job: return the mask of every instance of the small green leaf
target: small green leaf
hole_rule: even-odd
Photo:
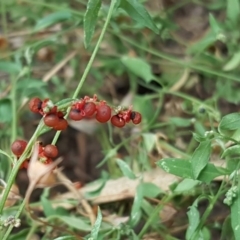
[[[62,220],[63,222],[69,226],[82,231],[86,232],[91,231],[91,226],[84,221],[79,217],[69,216],[58,216],[58,219]]]
[[[161,193],[163,192],[159,187],[152,183],[142,182],[144,183],[140,183],[139,187],[142,188],[142,192],[144,197],[155,198]]]
[[[192,119],[188,119],[177,117],[172,117],[169,119],[172,124],[178,127],[188,127],[192,125]]]
[[[70,19],[72,16],[71,12],[67,10],[65,10],[63,11],[55,12],[51,14],[50,14],[43,18],[38,21],[34,29],[34,31],[38,31],[42,29],[46,28],[56,23],[66,20]]]
[[[41,205],[42,205],[45,216],[48,217],[56,214],[55,210],[52,206],[51,201],[49,201],[47,197],[43,195],[41,197]]]
[[[231,206],[231,223],[235,238],[236,239],[240,239],[240,219],[239,215],[240,211],[240,191],[238,187],[237,193],[237,197],[233,199],[233,202]]]
[[[115,156],[116,156],[118,148],[116,147],[117,148],[110,149],[107,153],[104,158],[97,166],[97,168],[101,167],[103,165],[111,158]]]
[[[142,187],[138,186],[137,189],[134,199],[132,208],[131,213],[130,224],[131,226],[135,226],[139,221],[141,217],[141,206],[143,199],[143,191]]]
[[[186,240],[194,239],[192,237],[195,232],[197,228],[199,223],[200,223],[200,216],[199,212],[197,208],[198,204],[198,198],[193,204],[193,205],[189,207],[189,211],[187,213],[189,221],[189,225],[186,234]]]
[[[211,142],[209,141],[203,141],[205,142],[200,142],[199,146],[196,148],[192,156],[191,161],[191,167],[193,174],[193,176],[196,180],[203,169],[204,169],[208,162],[211,154]]]
[[[227,11],[226,9],[227,21],[228,19],[231,25],[231,27],[233,27],[237,26],[239,22],[240,10],[239,0],[227,0]]]
[[[87,5],[87,9],[85,14],[84,17],[84,40],[85,48],[89,48],[88,47],[90,44],[95,28],[95,27],[97,21],[98,15],[101,5],[101,0],[89,0]]]
[[[12,157],[9,155],[4,151],[0,149],[0,154],[3,154],[4,155],[12,161],[13,161]]]
[[[224,151],[221,157],[224,158],[222,157],[231,156],[239,156],[240,154],[240,145],[233,145],[235,146],[231,146]]]
[[[98,240],[98,235],[102,221],[102,216],[100,208],[98,206],[98,211],[97,218],[91,231],[91,235],[90,236],[91,240]]]
[[[18,232],[14,234],[12,234],[6,239],[11,240],[26,240],[26,236],[27,236],[30,230],[29,228],[23,228],[25,229],[21,230]]]
[[[124,175],[125,176],[129,178],[130,179],[136,179],[136,176],[135,175],[130,168],[127,163],[120,159],[117,159],[116,161],[121,170]]]
[[[156,134],[150,133],[143,133],[142,135],[145,148],[146,148],[147,152],[151,152],[154,147],[155,146],[157,141],[157,137]]]
[[[165,171],[167,172],[183,178],[188,178],[193,179],[193,174],[191,168],[191,162],[187,160],[174,158],[166,158],[157,162],[156,164]],[[217,167],[210,163],[208,163],[198,177],[199,182],[200,181],[209,183],[210,182],[216,177],[229,174],[229,171],[226,169],[222,169],[224,168]]]
[[[240,52],[235,52],[237,53],[234,53],[230,60],[229,60],[223,68],[224,71],[230,71],[238,67],[240,63]]]
[[[16,63],[10,62],[0,62],[0,71],[8,73],[13,74],[19,73],[21,70],[21,66]]]
[[[174,193],[182,193],[190,191],[196,186],[199,185],[200,182],[198,180],[188,179],[182,179],[184,180],[180,182],[174,190]]]
[[[157,27],[153,21],[149,14],[141,3],[137,0],[121,0],[120,7],[121,8],[125,10],[131,18],[142,25],[147,27],[153,31],[157,34],[159,33],[159,31]]]
[[[3,123],[10,122],[12,119],[11,102],[10,99],[5,98],[0,100],[0,122]]]
[[[210,13],[209,18],[209,22],[212,30],[216,36],[222,31],[222,30],[219,25],[214,16]]]
[[[121,58],[121,61],[128,70],[137,76],[143,79],[147,83],[149,83],[151,80],[156,79],[154,75],[152,73],[151,66],[144,60],[140,58],[130,57],[125,56]]]
[[[69,236],[60,236],[62,237],[58,237],[53,240],[75,240],[76,238],[77,237]]]
[[[222,131],[227,130],[236,130],[240,128],[240,113],[232,113],[230,114],[229,114],[223,117],[218,127],[219,132],[222,133]]]

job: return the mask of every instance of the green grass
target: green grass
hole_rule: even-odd
[[[7,185],[2,187],[0,206],[0,239],[31,239],[35,233],[43,239],[148,239],[151,234],[153,239],[162,238],[166,240],[179,239],[193,240],[198,239],[212,239],[231,240],[240,238],[240,221],[239,210],[240,206],[239,183],[240,138],[239,89],[240,58],[239,41],[240,6],[238,0],[183,1],[179,4],[171,4],[167,1],[163,1],[163,6],[152,1],[125,0],[111,1],[92,0],[86,1],[77,0],[63,1],[52,0],[31,1],[2,0],[0,7],[0,80],[0,177]],[[119,105],[131,106],[143,115],[140,125],[128,124],[123,128],[117,128],[108,123],[103,125],[99,124],[90,139],[98,139],[101,150],[97,164],[93,167],[101,176],[83,187],[85,203],[81,202],[80,207],[73,190],[67,198],[64,194],[57,198],[50,197],[48,187],[44,189],[39,201],[31,201],[31,208],[39,208],[40,214],[32,215],[25,205],[24,196],[8,209],[3,207],[23,161],[31,156],[34,143],[50,130],[28,110],[27,103],[32,97],[49,98],[63,110],[67,119],[73,100],[95,95],[114,108]],[[12,155],[10,145],[17,138],[25,138],[29,144],[19,160]],[[37,120],[38,125],[30,137],[26,132],[26,126],[35,124]],[[9,217],[21,220],[21,227],[15,228],[16,221],[8,224]],[[61,132],[54,132],[51,143],[58,143]],[[197,20],[200,11],[201,21],[206,23],[202,29]],[[88,207],[92,210],[92,215],[82,214]],[[68,208],[62,203],[71,203],[72,207]],[[104,166],[105,170],[99,170],[99,166]],[[97,127],[95,123],[87,128]]]

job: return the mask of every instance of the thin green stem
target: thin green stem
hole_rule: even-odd
[[[225,182],[223,180],[220,186],[216,195],[210,200],[210,204],[208,206],[206,210],[202,216],[197,228],[191,237],[190,240],[192,240],[196,239],[196,236],[197,238],[199,232],[203,227],[207,220],[207,219],[209,216],[218,199],[222,193],[222,189],[224,185]]]
[[[18,206],[18,210],[15,216],[15,219],[18,219],[25,206],[25,201],[23,201],[20,206],[19,208]],[[7,240],[9,235],[11,232],[14,226],[12,225],[10,225],[4,235],[2,239],[3,240]]]
[[[14,183],[15,179],[16,176],[21,165],[27,157],[29,153],[41,130],[43,126],[43,121],[41,121],[38,126],[35,132],[29,141],[27,146],[24,152],[20,158],[14,166],[11,172],[5,189],[1,198],[0,205],[0,215],[2,212],[4,207],[5,201],[6,201],[12,185]]]
[[[42,1],[38,1],[26,0],[20,0],[23,2],[29,3],[35,5],[37,5],[49,8],[55,10],[67,10],[64,7],[60,6],[59,6],[56,4],[52,4],[46,3]],[[76,10],[68,9],[68,11],[69,11],[76,15],[83,17],[84,14]]]
[[[12,142],[16,139],[17,133],[17,112],[16,101],[17,103],[16,98],[16,82],[17,80],[15,76],[12,76],[12,79],[11,83],[12,81],[11,94],[11,107],[12,113],[11,130],[11,142]]]
[[[174,195],[169,195],[167,196],[163,199],[162,199],[161,203],[157,206],[156,207],[153,212],[151,216],[149,217],[147,221],[138,235],[139,239],[142,239],[143,236],[146,232],[149,227],[152,223],[157,217],[164,206],[164,203],[169,202],[173,196]]]
[[[1,6],[1,20],[3,31],[3,33],[6,37],[7,35],[7,19],[6,14],[5,1],[3,0],[1,2],[0,0]]]

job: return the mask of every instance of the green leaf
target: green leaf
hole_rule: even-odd
[[[167,172],[183,178],[188,178],[193,179],[193,174],[191,168],[191,162],[187,160],[174,158],[166,158],[157,162],[156,164],[165,171]],[[209,183],[210,182],[216,177],[229,174],[229,171],[225,169],[218,167],[217,167],[210,163],[208,163],[198,177],[199,182],[200,181]]]
[[[86,232],[91,231],[91,226],[84,221],[79,217],[69,216],[58,216],[58,219],[62,220],[63,222],[69,226],[82,231]]]
[[[169,119],[172,124],[178,127],[188,127],[192,125],[192,119],[188,119],[177,117],[172,117]]]
[[[39,20],[36,25],[34,29],[34,31],[38,31],[45,28],[49,27],[49,26],[62,21],[70,19],[72,16],[71,12],[67,10],[62,10],[64,11],[60,11],[50,14],[47,16]]]
[[[238,187],[237,193],[237,197],[233,199],[233,203],[231,205],[231,223],[235,238],[236,239],[240,239],[240,219],[239,215],[240,211],[240,190]]]
[[[147,152],[151,152],[154,147],[155,146],[157,141],[157,137],[156,134],[150,133],[143,133],[142,135],[145,148],[146,148]]]
[[[215,35],[218,35],[221,31],[222,33],[222,30],[219,25],[214,16],[210,13],[209,16],[209,21],[211,28]]]
[[[56,212],[54,208],[52,206],[51,201],[48,200],[48,194],[49,190],[47,189],[44,190],[48,192],[46,193],[41,195],[41,205],[42,205],[45,216],[48,217],[56,214]]]
[[[130,219],[130,224],[132,227],[136,225],[139,221],[141,217],[141,206],[143,199],[143,191],[142,187],[138,186],[137,189],[134,199],[132,208],[130,217],[131,221]]]
[[[192,156],[191,161],[191,167],[193,174],[193,176],[196,180],[203,169],[204,169],[208,162],[211,154],[211,141],[203,141],[205,142],[200,142],[199,146],[196,148]]]
[[[102,216],[100,208],[98,206],[98,213],[97,218],[91,231],[91,236],[90,234],[91,240],[98,240],[98,235],[102,221]]]
[[[153,31],[157,34],[159,33],[159,30],[153,21],[149,14],[141,3],[137,0],[121,0],[120,7],[121,8],[125,10],[131,18],[142,25],[147,27]]]
[[[222,133],[222,131],[229,130],[236,130],[240,128],[240,113],[232,113],[230,114],[229,114],[223,117],[218,127],[219,132]]]
[[[7,239],[10,240],[26,240],[26,236],[27,236],[30,230],[28,227],[26,230],[26,228],[22,230],[21,230],[15,234],[11,234]]]
[[[20,72],[21,70],[21,66],[16,63],[10,62],[0,62],[0,71],[5,72],[11,74],[15,74]]]
[[[103,165],[111,158],[116,156],[118,148],[116,147],[117,148],[110,149],[107,153],[104,158],[97,166],[97,168],[101,167]]]
[[[12,157],[9,155],[4,151],[0,149],[0,154],[3,154],[4,155],[12,161],[13,161]]]
[[[163,192],[159,187],[152,183],[142,182],[144,183],[140,183],[139,188],[142,188],[142,190],[141,190],[144,197],[154,198],[158,196],[159,194]]]
[[[227,18],[229,21],[231,25],[231,27],[233,27],[237,26],[239,22],[240,10],[239,0],[227,0],[227,8],[226,12]]]
[[[233,231],[231,225],[231,219],[229,215],[225,218],[225,219],[222,225],[221,238],[221,240],[229,239],[233,239]]]
[[[136,179],[136,176],[135,175],[130,168],[127,163],[120,159],[117,159],[116,161],[121,170],[124,175],[125,176],[129,178],[130,179]]]
[[[53,240],[75,240],[76,238],[77,237],[69,236],[60,236],[62,237],[58,237]]]
[[[240,52],[235,52],[237,53],[234,53],[230,60],[229,60],[223,68],[224,71],[230,71],[238,67],[240,63]]]
[[[10,122],[12,119],[11,102],[10,99],[5,98],[0,100],[0,122],[3,123]]]
[[[125,56],[121,58],[121,61],[128,70],[137,76],[143,79],[147,83],[151,82],[154,79],[156,79],[154,75],[152,73],[151,66],[144,60],[140,58],[130,57]]]
[[[189,207],[189,211],[187,213],[189,221],[188,230],[187,228],[186,236],[186,240],[194,239],[192,237],[195,232],[197,228],[199,223],[200,223],[200,216],[199,212],[197,208],[198,204],[198,198],[193,204],[193,205]]]
[[[174,193],[182,193],[190,191],[196,186],[199,185],[200,182],[198,180],[188,179],[183,179],[177,186],[174,190]]]
[[[99,11],[101,6],[101,0],[89,0],[87,5],[87,9],[85,14],[84,17],[84,40],[85,48],[89,48],[88,47],[90,44],[95,28],[96,22],[97,22],[98,14]]]
[[[224,158],[222,157],[231,156],[236,156],[240,155],[240,145],[233,145],[235,146],[231,146],[224,151],[221,157]]]

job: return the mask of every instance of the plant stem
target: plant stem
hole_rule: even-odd
[[[199,232],[203,227],[203,225],[204,225],[212,210],[215,205],[215,204],[222,193],[222,189],[224,185],[225,182],[223,180],[220,186],[216,195],[211,199],[210,203],[207,208],[203,215],[202,216],[199,224],[198,225],[198,226],[193,234],[190,238],[190,240],[194,240],[198,238],[197,237]]]
[[[18,210],[15,216],[15,219],[19,218],[19,217],[25,206],[25,201],[23,201],[18,209]],[[9,235],[11,232],[14,226],[12,225],[10,225],[4,235],[2,239],[0,240],[7,240]]]
[[[170,200],[173,196],[174,195],[169,195],[164,198],[166,199],[163,199],[159,205],[155,208],[152,214],[145,224],[142,229],[138,235],[139,239],[142,239],[143,235],[144,235],[148,228],[157,217],[159,214],[159,213],[164,206],[164,203],[171,201]]]
[[[100,35],[95,47],[92,54],[90,59],[85,69],[77,87],[72,97],[73,99],[77,98],[78,95],[83,85],[90,70],[93,62],[95,58],[101,43],[106,31],[108,25],[112,15],[116,1],[117,0],[112,0],[110,5],[107,17]],[[61,131],[58,131],[55,135],[53,140],[52,143],[52,144],[56,144],[57,141],[60,135]],[[69,107],[65,116],[65,118],[67,117],[69,113],[71,108]]]
[[[16,82],[17,80],[15,76],[10,77],[12,78],[11,80],[12,84],[11,91],[11,107],[12,113],[11,130],[11,143],[16,139],[17,133],[17,115],[16,98]]]
[[[29,153],[29,152],[32,148],[33,145],[43,126],[43,121],[41,120],[35,132],[29,141],[27,146],[24,152],[20,158],[14,166],[12,170],[8,179],[7,185],[5,189],[1,198],[0,205],[0,214],[1,216],[4,206],[4,205],[10,191],[11,187],[15,180],[15,178],[21,165],[27,157]]]
[[[6,37],[7,35],[7,19],[6,14],[5,1],[3,0],[1,2],[0,0],[1,6],[1,22],[3,30],[3,33]]]

